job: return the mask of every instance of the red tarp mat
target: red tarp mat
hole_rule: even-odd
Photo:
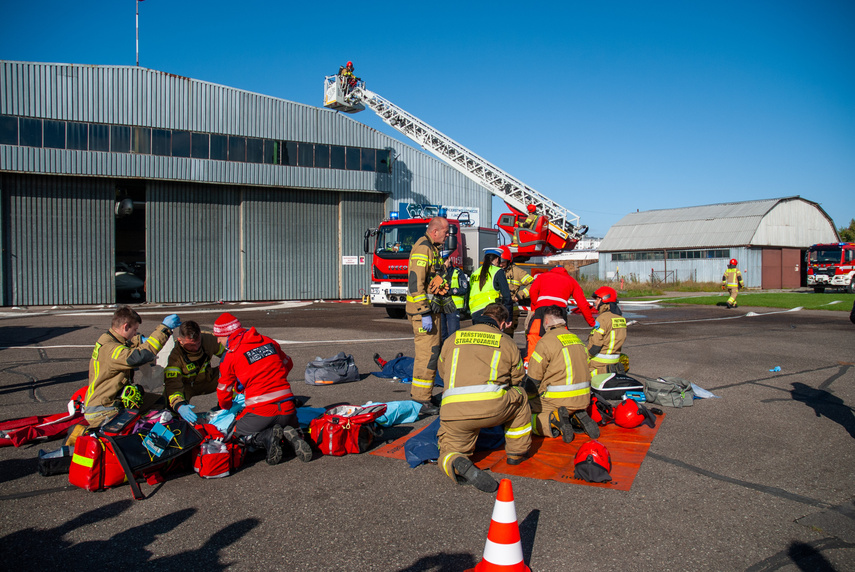
[[[560,438],[545,438],[537,436],[532,437],[531,457],[519,465],[513,466],[507,464],[505,450],[475,452],[471,458],[480,469],[488,469],[496,473],[606,488],[629,491],[649,448],[665,417],[657,416],[656,428],[652,429],[644,425],[634,429],[626,429],[610,424],[600,428],[601,434],[599,440],[608,450],[612,461],[611,481],[607,483],[591,483],[574,478],[574,457],[580,446],[590,439],[585,435],[578,434],[572,443],[567,444]],[[405,461],[404,443],[426,428],[423,427],[375,450],[371,454]]]

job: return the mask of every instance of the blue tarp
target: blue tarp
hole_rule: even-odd
[[[441,420],[437,417],[421,432],[407,440],[404,446],[405,458],[411,468],[429,461],[436,461],[440,455],[437,442],[437,433]],[[504,445],[505,440],[503,426],[482,429],[476,442],[476,451],[489,450],[494,450]]]

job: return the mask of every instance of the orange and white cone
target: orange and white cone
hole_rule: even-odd
[[[498,492],[482,560],[470,572],[531,572],[529,567],[524,564],[521,541],[515,506],[511,481],[503,478],[500,482]]]

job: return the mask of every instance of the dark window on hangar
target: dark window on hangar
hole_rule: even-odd
[[[110,128],[108,125],[100,124],[89,124],[89,151],[101,151],[106,152],[110,150]]]
[[[361,149],[361,171],[375,171],[376,151],[373,149]]]
[[[359,148],[352,148],[348,147],[346,150],[346,170],[361,170],[361,154]]]
[[[228,136],[213,134],[210,137],[210,158],[214,160],[228,160]]]
[[[147,154],[151,154],[151,149],[152,137],[150,128],[136,127],[132,127],[131,150],[132,153]]]
[[[84,123],[68,122],[66,137],[68,149],[79,150],[88,150],[88,124]]]
[[[266,164],[279,164],[279,148],[280,146],[278,141],[271,140],[267,139],[268,140],[264,140],[264,153],[263,162]]]
[[[110,148],[112,152],[128,153],[130,150],[130,128],[125,126],[111,126],[111,141]]]
[[[299,143],[299,160],[298,162],[300,166],[309,167],[314,167],[314,145],[310,143]]]
[[[191,138],[191,155],[193,158],[206,159],[209,157],[209,141],[210,137],[208,134],[200,133],[192,133]]]
[[[172,156],[177,157],[190,157],[191,153],[191,134],[187,131],[172,131]]]
[[[14,145],[18,145],[18,118],[13,116],[0,115],[0,144]]]
[[[228,137],[229,143],[229,161],[246,162],[246,138],[242,137],[230,136]]]
[[[288,141],[283,142],[282,165],[297,166],[298,162],[298,145],[296,142]]]
[[[19,126],[20,132],[20,144],[23,146],[42,147],[42,122],[40,119],[20,118]]]
[[[246,161],[253,163],[262,163],[264,158],[263,147],[263,140],[256,138],[247,138],[247,144]]]
[[[315,144],[315,167],[322,168],[330,168],[330,145]]]
[[[171,154],[171,136],[172,134],[170,130],[156,129],[152,129],[152,139],[151,152],[153,155],[168,156]]]
[[[51,148],[64,149],[66,145],[65,136],[65,122],[50,120],[44,120],[44,147]]]
[[[391,150],[387,149],[377,150],[377,172],[391,173],[392,166],[391,163]]]
[[[336,169],[345,169],[346,162],[345,161],[345,148],[340,146],[331,146],[330,148],[331,168]]]

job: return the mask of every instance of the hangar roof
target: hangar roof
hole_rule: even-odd
[[[609,229],[600,246],[599,251],[621,251],[740,246],[804,247],[817,243],[839,241],[838,236],[832,220],[817,203],[795,196],[790,197],[630,213]]]

